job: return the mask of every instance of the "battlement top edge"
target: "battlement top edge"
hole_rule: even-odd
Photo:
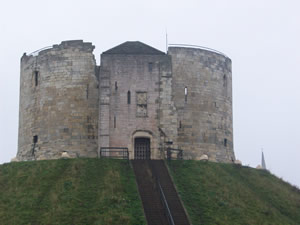
[[[171,49],[175,49],[176,48],[183,49],[200,50],[209,52],[217,54],[222,56],[230,60],[231,60],[227,55],[217,50],[210,48],[202,46],[186,44],[168,44],[168,52],[170,48]]]
[[[86,51],[93,52],[93,51],[95,47],[91,42],[83,42],[83,40],[69,40],[67,41],[63,41],[59,44],[55,44],[51,46],[48,46],[37,50],[28,54],[24,53],[23,56],[31,57],[35,57],[48,52],[48,51],[55,50],[59,50],[73,48],[77,48]]]

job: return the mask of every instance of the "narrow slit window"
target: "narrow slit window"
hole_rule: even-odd
[[[227,139],[225,137],[224,142],[224,146],[227,147]]]
[[[35,86],[39,86],[38,85],[39,71],[34,71],[34,74]]]
[[[188,91],[186,86],[184,89],[185,98],[185,102],[187,102],[187,97]]]
[[[227,79],[226,74],[224,74],[223,79],[223,87],[227,87]]]
[[[116,80],[115,83],[115,90],[118,90],[118,85]]]
[[[131,104],[131,92],[129,90],[127,93],[127,103],[130,104]]]
[[[179,128],[182,128],[182,123],[180,119],[179,124]]]
[[[116,128],[116,116],[114,116],[114,128]]]
[[[87,84],[86,93],[86,97],[88,100],[89,94],[89,84]]]

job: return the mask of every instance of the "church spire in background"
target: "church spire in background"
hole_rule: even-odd
[[[264,154],[262,150],[262,157],[261,164],[262,168],[266,170],[266,165],[264,157]]]

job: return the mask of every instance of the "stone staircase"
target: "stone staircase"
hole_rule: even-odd
[[[140,195],[141,197],[148,225],[188,225],[190,224],[170,176],[167,168],[163,160],[133,160],[132,163],[136,178]]]

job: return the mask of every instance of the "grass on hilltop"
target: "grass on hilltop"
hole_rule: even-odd
[[[76,225],[74,224],[87,225],[100,224],[107,225],[111,224],[120,225],[137,225],[146,224],[141,201],[140,201],[133,171],[128,161],[122,160],[84,159],[69,159],[65,160],[53,160],[29,162],[22,162],[0,165],[0,224],[19,225],[23,224],[38,225],[47,224],[56,225]]]
[[[170,161],[168,165],[179,193],[193,225],[199,225],[201,224],[210,225],[293,225],[300,224],[300,190],[281,180],[269,173],[268,171],[260,170],[228,164],[194,161]]]

